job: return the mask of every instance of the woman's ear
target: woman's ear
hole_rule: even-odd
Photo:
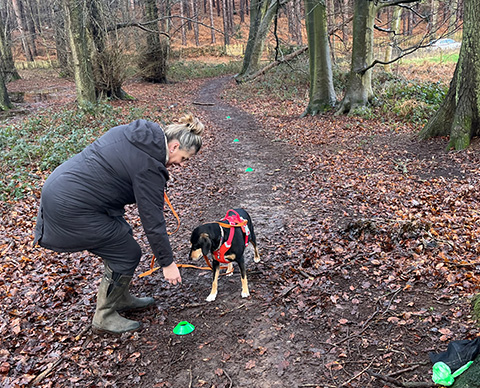
[[[172,140],[169,144],[168,142],[168,147],[171,153],[175,152],[179,147],[180,145],[178,141],[176,140]]]

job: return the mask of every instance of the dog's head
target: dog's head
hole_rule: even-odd
[[[212,244],[211,238],[206,230],[200,226],[193,230],[190,240],[191,243],[190,258],[197,261],[200,257],[207,256],[211,250]]]

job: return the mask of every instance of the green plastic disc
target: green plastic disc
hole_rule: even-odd
[[[178,323],[176,327],[173,329],[173,333],[177,335],[184,335],[189,334],[194,331],[195,327],[190,323],[186,321],[181,321],[183,322]]]

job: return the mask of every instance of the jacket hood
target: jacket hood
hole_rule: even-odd
[[[139,119],[127,125],[124,132],[126,137],[131,144],[145,152],[155,159],[164,164],[166,163],[166,141],[164,133],[161,127],[157,124],[143,119]]]

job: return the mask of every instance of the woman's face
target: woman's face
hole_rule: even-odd
[[[195,149],[193,148],[190,150],[180,149],[180,145],[178,141],[174,140],[168,143],[169,160],[168,161],[167,166],[176,165],[183,165],[181,164],[195,155]]]

